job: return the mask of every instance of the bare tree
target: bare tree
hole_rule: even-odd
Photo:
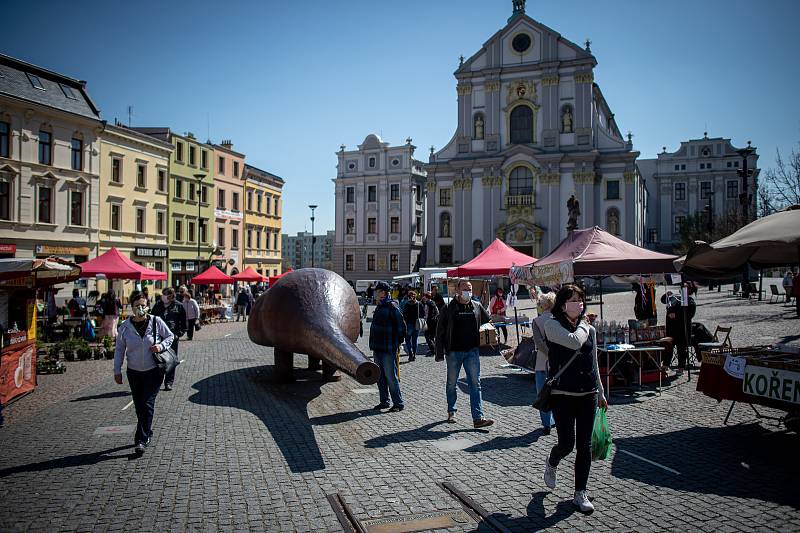
[[[792,149],[788,160],[784,160],[778,148],[775,167],[766,170],[759,194],[762,212],[770,213],[788,206],[800,204],[800,150]]]

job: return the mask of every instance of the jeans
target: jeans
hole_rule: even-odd
[[[405,341],[405,347],[407,355],[416,355],[417,348],[418,331],[416,322],[412,323],[406,323],[407,333]]]
[[[465,371],[470,394],[470,400],[471,412],[473,420],[483,419],[482,402],[480,380],[480,365],[479,350],[477,347],[467,351],[451,351],[446,356],[447,368],[446,396],[448,413],[453,413],[457,411],[456,406],[457,393],[456,386],[462,365]]]
[[[378,382],[379,398],[381,404],[388,405],[390,395],[394,406],[405,406],[400,388],[399,377],[399,358],[398,353],[374,352],[374,360],[381,370]]]
[[[163,381],[165,385],[172,386],[174,383],[177,366],[175,366],[171,371],[165,373]],[[177,357],[178,353],[179,344],[179,340],[176,336],[172,342],[171,346]]]
[[[157,368],[146,371],[139,371],[127,369],[127,375],[134,405],[137,417],[137,426],[134,440],[134,444],[144,443],[148,441],[152,434],[152,425],[154,414],[154,409],[156,397],[158,393],[162,379],[162,372]]]
[[[547,380],[548,371],[535,371],[535,382],[537,394],[544,386]],[[555,422],[553,415],[551,411],[540,411],[540,417],[543,427],[551,427],[555,426]]]
[[[195,326],[197,319],[187,319],[187,339],[189,340],[193,340],[193,336],[195,332]]]
[[[553,398],[553,413],[555,417],[558,439],[558,443],[552,448],[549,458],[550,465],[554,467],[575,448],[576,452],[575,469],[575,491],[586,490],[591,464],[591,439],[597,402],[597,394],[590,394],[582,396],[554,395],[550,396]]]

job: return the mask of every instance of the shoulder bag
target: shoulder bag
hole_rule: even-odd
[[[561,369],[556,374],[556,375],[546,381],[544,386],[538,392],[537,398],[533,404],[533,407],[543,412],[548,412],[552,410],[552,401],[551,396],[553,387],[555,383],[566,369],[567,369],[576,358],[580,352],[579,348]]]
[[[176,354],[172,348],[170,347],[160,352],[156,352],[152,354],[155,362],[158,368],[165,373],[173,371],[179,364]],[[157,343],[158,330],[157,329],[156,317],[154,315],[151,322],[153,337],[153,345],[155,346]]]

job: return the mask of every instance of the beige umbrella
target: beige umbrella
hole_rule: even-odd
[[[729,279],[738,276],[746,264],[758,269],[796,264],[800,263],[800,205],[796,205],[750,223],[729,236],[710,244],[698,240],[692,245],[687,254],[674,262],[677,270],[689,276],[711,279]]]

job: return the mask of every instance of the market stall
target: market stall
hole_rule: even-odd
[[[81,270],[76,264],[54,258],[45,259],[0,259],[0,330],[2,330],[2,342],[0,342],[0,404],[4,405],[15,399],[33,391],[36,386],[36,362],[37,317],[36,294],[37,289],[48,289],[54,285],[73,281],[79,277]]]
[[[269,279],[269,287],[272,287],[281,277],[290,272],[292,272],[292,269],[287,269],[286,271],[281,274],[274,276],[270,276]]]
[[[221,294],[217,293],[216,298],[212,300],[204,300],[199,306],[201,314],[200,319],[201,323],[206,324],[219,319],[227,318],[230,307],[228,303],[221,298]],[[212,266],[200,274],[191,279],[191,283],[195,285],[211,285],[234,284],[234,279],[221,271],[216,266]]]
[[[266,282],[269,278],[263,275],[258,273],[252,266],[248,266],[245,270],[230,277],[237,282],[246,282],[250,283],[257,282]]]

